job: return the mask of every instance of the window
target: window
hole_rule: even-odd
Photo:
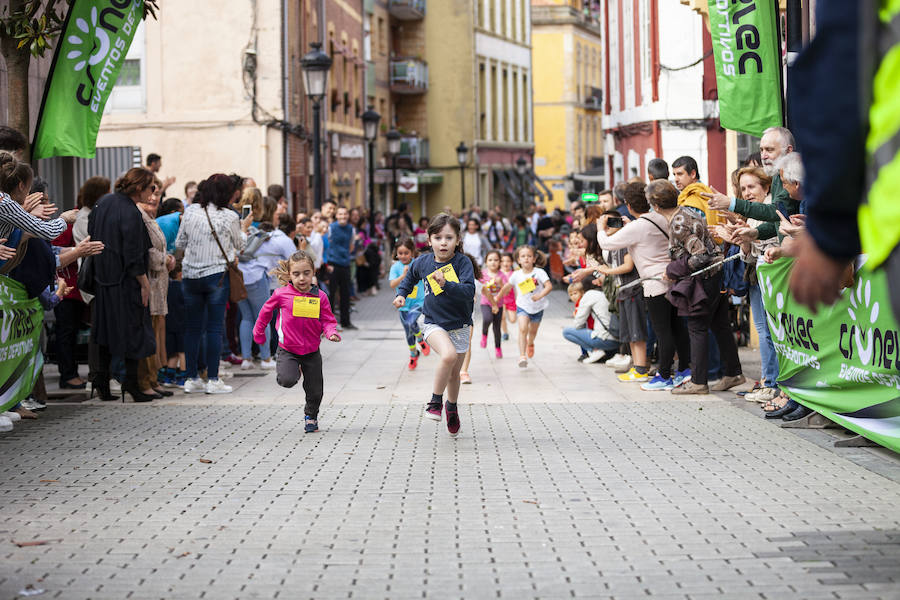
[[[134,38],[124,61],[116,83],[109,96],[104,112],[112,113],[117,112],[146,112],[146,104],[145,40],[143,23],[141,23],[135,32]]]
[[[615,111],[619,109],[619,59],[620,61],[618,42],[619,42],[618,27],[618,0],[609,0],[608,8],[609,14],[609,40],[610,52],[608,57],[610,77],[610,87],[609,91],[612,110]]]
[[[640,0],[640,15],[641,37],[639,42],[641,50],[641,69],[642,91],[644,98],[644,103],[648,103],[647,99],[651,99],[652,95],[649,90],[652,78],[653,71],[651,47],[651,32],[650,21],[651,17],[650,12],[649,0]]]
[[[624,46],[624,59],[623,63],[624,77],[625,107],[633,105],[634,94],[635,52],[633,31],[634,27],[634,23],[633,4],[631,0],[623,0],[623,34],[622,38]]]
[[[376,32],[378,40],[378,50],[380,54],[384,55],[386,52],[387,43],[386,45],[386,36],[385,25],[383,17],[379,17],[377,21],[378,25]]]
[[[580,103],[582,100],[582,87],[583,83],[582,78],[582,47],[579,41],[576,46],[576,102]]]

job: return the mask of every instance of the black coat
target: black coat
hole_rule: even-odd
[[[142,305],[140,287],[136,278],[148,272],[150,240],[139,210],[131,198],[116,192],[100,198],[88,217],[88,233],[93,241],[102,241],[105,247],[102,253],[93,257],[96,293],[93,306],[92,341],[108,348],[111,355],[131,359],[143,358],[155,353],[155,340],[148,307]]]

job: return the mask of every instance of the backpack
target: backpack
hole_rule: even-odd
[[[269,232],[261,231],[253,227],[251,227],[248,232],[247,242],[244,250],[239,256],[239,262],[248,262],[254,259],[260,247],[271,238],[273,232]]]

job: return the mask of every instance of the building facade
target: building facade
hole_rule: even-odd
[[[532,0],[534,87],[535,171],[551,189],[552,197],[549,208],[566,208],[567,202],[582,190],[600,191],[605,185],[606,178],[602,123],[603,94],[602,81],[603,42],[600,17],[599,2],[587,0]]]
[[[323,111],[322,160],[325,195],[354,205],[363,202],[364,163],[360,114],[364,109],[364,62],[362,58],[362,0],[285,0],[273,3],[249,1],[231,3],[223,14],[220,3],[205,0],[188,3],[173,3],[158,12],[159,22],[150,20],[139,27],[119,80],[110,97],[97,140],[97,146],[135,146],[145,156],[152,152],[163,156],[162,175],[177,177],[168,195],[180,197],[186,181],[198,181],[218,171],[252,177],[263,191],[270,184],[284,185],[294,212],[313,208],[313,140],[312,105],[306,94],[300,61],[312,42],[320,41],[333,60]],[[218,14],[214,27],[204,16]]]
[[[605,135],[606,169],[610,185],[638,176],[646,178],[646,165],[652,158],[661,157],[670,162],[684,154],[697,159],[701,179],[720,189],[726,189],[725,132],[719,126],[714,64],[711,49],[711,38],[701,16],[678,0],[605,0],[601,13],[605,43],[603,64],[605,91],[603,126]]]

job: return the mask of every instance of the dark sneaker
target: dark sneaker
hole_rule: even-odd
[[[447,428],[451,437],[456,437],[460,428],[460,418],[459,420],[457,405],[448,401],[445,401],[445,406],[447,418]]]
[[[318,431],[318,427],[317,420],[307,415],[305,418],[305,433],[310,433]]]
[[[442,404],[439,402],[429,402],[426,407],[425,416],[430,419],[438,421],[442,421]]]

